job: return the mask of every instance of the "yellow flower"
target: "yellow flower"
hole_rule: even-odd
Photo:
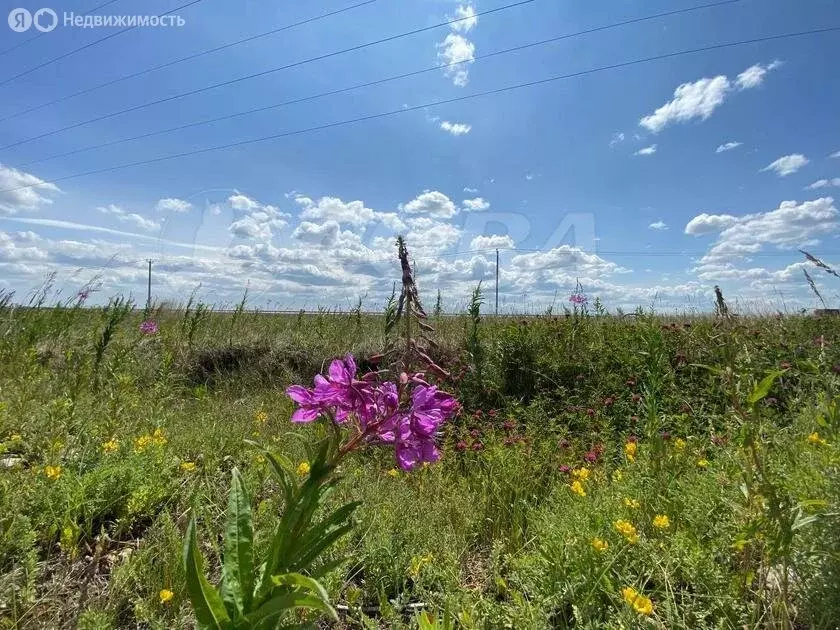
[[[265,424],[268,418],[268,413],[264,411],[260,411],[255,414],[255,421],[260,424]]]
[[[615,529],[631,544],[635,544],[639,541],[639,537],[636,528],[629,522],[625,520],[617,520],[614,524]]]
[[[576,480],[571,483],[570,488],[573,493],[577,495],[582,497],[587,496],[583,486],[580,481]]]
[[[141,453],[145,451],[152,441],[152,437],[148,435],[143,435],[135,439],[135,452]]]
[[[576,480],[584,481],[588,479],[590,474],[590,470],[586,467],[580,467],[582,468],[572,469],[572,475]]]
[[[607,550],[609,546],[606,541],[596,537],[591,541],[591,545],[597,552],[602,553]]]
[[[631,462],[635,462],[635,457],[637,453],[638,447],[636,442],[627,442],[624,447],[624,451],[627,458]]]
[[[814,432],[809,435],[807,439],[810,444],[817,445],[823,445],[828,444],[826,440],[820,436],[818,432]]]
[[[645,596],[639,593],[633,588],[628,586],[622,589],[621,593],[626,603],[631,606],[637,613],[645,615],[651,615],[653,611],[653,605],[651,600]]]
[[[180,464],[180,470],[184,472],[193,472],[196,468],[196,464],[191,461],[185,461]]]
[[[625,497],[623,501],[625,507],[632,509],[637,509],[641,506],[639,500]]]
[[[386,474],[391,477],[397,477],[399,473],[396,468],[391,468],[393,469],[388,470]]]
[[[116,452],[119,448],[119,441],[114,438],[107,441],[102,443],[102,448],[103,452],[107,454]]]
[[[612,478],[613,482],[619,482],[624,478],[620,469],[616,469],[612,474]]]
[[[20,434],[14,433],[16,434],[11,434],[9,437],[9,441],[13,442],[17,442],[22,440],[22,436]]]
[[[310,466],[308,462],[301,462],[297,468],[297,474],[302,477],[307,475],[310,471]]]
[[[674,441],[674,447],[676,451],[682,451],[684,450],[686,446],[686,442],[684,439],[680,438],[676,438]]]
[[[167,443],[167,439],[161,429],[157,428],[153,433],[151,440],[154,444],[158,446],[162,446]]]
[[[704,469],[708,467],[709,463],[707,459],[703,458],[700,458],[696,463],[697,466]]]
[[[168,589],[162,589],[159,593],[159,598],[161,603],[164,604],[170,601],[174,597],[174,593]]]
[[[44,467],[44,473],[47,478],[54,481],[58,479],[62,474],[62,470],[60,466],[54,466],[48,465]]]
[[[652,521],[653,526],[661,530],[668,529],[671,525],[669,517],[667,515],[659,514],[654,517]]]

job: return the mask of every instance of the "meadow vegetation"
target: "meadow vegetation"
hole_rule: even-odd
[[[836,319],[804,316],[728,317],[667,317],[641,311],[618,318],[573,302],[570,312],[521,318],[484,316],[478,292],[466,313],[429,313],[429,343],[419,350],[450,375],[429,376],[461,402],[460,412],[439,433],[442,460],[404,472],[390,448],[365,448],[341,460],[339,479],[318,515],[355,501],[354,525],[328,549],[320,578],[338,621],[319,610],[299,611],[282,621],[338,628],[837,628],[840,621],[840,328]],[[195,628],[182,554],[191,521],[210,583],[220,581],[232,470],[246,489],[254,523],[254,556],[264,557],[289,498],[273,471],[272,452],[290,465],[300,485],[313,473],[312,443],[331,434],[327,423],[290,424],[295,407],[285,388],[308,384],[336,358],[352,353],[362,373],[382,367],[381,354],[394,337],[393,311],[272,315],[244,308],[221,314],[199,304],[143,310],[117,298],[104,307],[17,308],[7,299],[0,314],[0,628]]]

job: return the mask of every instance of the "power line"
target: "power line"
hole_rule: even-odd
[[[19,78],[29,74],[98,44],[135,29],[138,26],[131,26],[108,35],[58,56],[6,79],[0,82],[1,87]],[[203,0],[191,0],[191,1],[164,13],[157,15],[158,18],[171,14],[201,2]]]
[[[0,57],[18,48],[28,44],[38,39],[47,33],[40,32],[39,33],[0,52]],[[119,0],[109,0],[89,10],[82,14],[83,16],[91,14]]]
[[[822,28],[737,41],[668,53],[589,69],[572,73],[507,86],[490,90],[369,115],[270,135],[261,137],[174,154],[87,171],[52,179],[51,181],[1,190],[0,193],[7,193],[56,183],[85,176],[109,172],[201,154],[289,137],[397,115],[405,113],[473,99],[486,96],[491,96],[529,87],[546,84],[560,80],[583,76],[609,70],[692,54],[750,44],[831,32],[840,31],[840,26]]]
[[[278,33],[303,25],[317,21],[355,9],[379,1],[377,0],[364,0],[364,1],[280,27],[190,55],[111,80],[107,82],[64,96],[18,112],[0,119],[0,123],[6,121],[85,94],[134,78],[212,53]]]
[[[205,120],[190,123],[89,146],[53,155],[21,164],[19,169],[54,159],[137,140],[175,132],[253,114],[311,101],[355,90],[378,85],[456,66],[464,62],[457,61],[447,64],[437,65],[380,79],[320,93]],[[684,13],[741,2],[744,0],[723,0],[714,3],[659,13],[583,30],[476,56],[472,60],[478,61],[589,34],[642,22]]]
[[[72,129],[111,118],[119,115],[136,111],[155,105],[176,100],[274,73],[318,61],[367,48],[463,21],[474,19],[479,16],[484,16],[531,3],[536,0],[518,0],[517,2],[474,14],[468,17],[447,21],[401,33],[295,62],[222,82],[210,85],[131,107],[83,121],[0,147],[0,151],[57,134]]]

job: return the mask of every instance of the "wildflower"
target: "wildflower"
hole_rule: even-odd
[[[596,537],[591,540],[591,545],[597,552],[602,553],[607,550],[609,546],[607,541]]]
[[[615,401],[616,400],[612,397],[610,396],[605,398],[603,402],[603,406],[608,407],[613,405]]]
[[[674,449],[677,451],[682,451],[684,450],[686,446],[686,442],[684,439],[680,438],[676,438],[673,443],[674,445]]]
[[[613,482],[619,482],[624,478],[620,469],[616,469],[612,474],[611,478]]]
[[[709,463],[707,459],[703,458],[700,458],[696,463],[697,466],[704,469],[708,467]]]
[[[471,447],[473,451],[479,451],[483,449],[484,447],[483,443],[479,441],[475,441],[472,445],[472,447]]]
[[[654,517],[652,521],[652,525],[658,529],[663,530],[667,529],[671,526],[670,520],[668,516],[663,514],[659,514]]]
[[[159,428],[156,428],[151,437],[151,441],[154,445],[158,446],[162,446],[167,443],[167,439],[163,431]]]
[[[180,464],[180,470],[183,472],[193,472],[196,468],[196,464],[191,461],[185,461]]]
[[[638,447],[636,442],[628,441],[624,447],[624,452],[627,458],[630,462],[634,462]]]
[[[119,448],[119,442],[114,438],[112,438],[107,441],[102,443],[102,448],[103,452],[107,454],[116,452]]]
[[[481,431],[478,429],[473,429],[470,433],[471,437],[475,438],[479,438],[481,435]]]
[[[577,495],[583,497],[587,495],[580,481],[576,480],[570,484],[570,488],[573,493]]]
[[[151,320],[145,320],[140,324],[139,329],[142,334],[147,335],[154,335],[158,333],[159,329],[158,325],[155,321]]]
[[[638,499],[633,499],[625,497],[623,502],[625,506],[631,509],[637,509],[640,507],[640,503]]]
[[[814,432],[809,435],[807,439],[810,444],[817,445],[823,445],[828,444],[826,440],[820,436],[818,432]]]
[[[59,479],[62,474],[62,470],[61,466],[56,466],[48,465],[44,467],[44,473],[47,478],[53,481]]]
[[[622,589],[621,593],[626,603],[632,607],[637,613],[644,615],[651,615],[653,611],[653,605],[651,600],[645,596],[639,593],[633,588],[628,586]]]
[[[296,470],[299,476],[303,477],[309,474],[310,470],[310,464],[304,461],[299,464]]]
[[[162,589],[159,593],[159,598],[161,603],[164,604],[170,601],[174,597],[174,593],[168,589]]]
[[[613,527],[631,544],[635,544],[640,540],[636,529],[629,521],[623,520],[616,520]]]
[[[558,444],[561,449],[568,449],[570,446],[570,442],[566,439],[561,439],[559,443]]]
[[[399,473],[397,469],[395,468],[390,468],[392,469],[388,470],[386,474],[391,477],[397,477]]]
[[[589,450],[584,456],[584,460],[588,463],[595,463],[598,459],[598,454],[593,450]]]
[[[268,416],[267,412],[261,410],[255,414],[255,421],[259,424],[265,424],[268,418]]]
[[[135,452],[140,453],[144,452],[149,445],[150,445],[152,441],[152,437],[148,435],[143,435],[136,438],[135,443]]]
[[[498,412],[494,409],[492,409],[488,411],[488,416],[492,418],[496,417],[497,413]]]
[[[457,451],[462,452],[466,450],[468,446],[466,442],[463,440],[461,440],[457,442],[455,447]]]
[[[571,467],[568,465],[562,464],[559,468],[560,473],[569,474],[571,471]]]
[[[569,302],[576,306],[586,304],[588,298],[583,294],[579,292],[571,294],[569,298]]]
[[[503,424],[503,429],[506,431],[510,431],[514,429],[515,427],[515,423],[511,420],[506,420]]]
[[[577,480],[584,481],[588,479],[590,475],[590,470],[586,467],[581,467],[571,471],[572,476]]]
[[[10,434],[9,439],[9,441],[14,442],[18,442],[22,440],[22,436],[20,434],[14,433],[15,434]]]

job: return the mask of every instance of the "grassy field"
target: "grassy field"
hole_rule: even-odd
[[[366,448],[343,461],[343,477],[329,504],[360,500],[354,529],[330,552],[340,562],[322,579],[341,621],[314,620],[323,627],[372,628],[721,628],[839,628],[840,624],[840,330],[837,320],[800,317],[674,319],[639,313],[625,317],[586,315],[479,320],[466,314],[432,316],[435,361],[454,375],[439,384],[458,397],[464,409],[442,432],[442,461],[410,473],[397,469],[392,448]],[[256,441],[300,464],[307,461],[305,445],[324,433],[323,424],[292,425],[287,385],[311,383],[333,358],[352,352],[365,372],[385,342],[384,317],[360,314],[266,315],[243,309],[225,315],[194,307],[143,313],[116,302],[104,308],[0,308],[0,628],[190,628],[196,626],[185,588],[182,548],[190,512],[195,513],[211,583],[219,581],[222,537],[232,468],[239,468],[250,491],[258,549],[265,547],[284,503]],[[139,330],[144,317],[160,327],[150,335]]]

